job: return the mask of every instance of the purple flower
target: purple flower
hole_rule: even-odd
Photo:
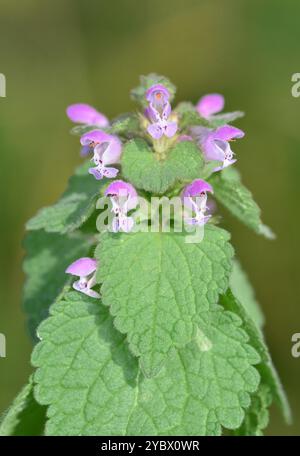
[[[135,189],[132,185],[121,180],[118,180],[111,183],[107,188],[105,192],[105,196],[109,196],[112,203],[112,211],[114,215],[112,223],[112,231],[116,232],[120,231],[129,232],[133,229],[134,221],[132,217],[128,217],[127,214],[128,212],[136,207],[138,203],[138,197],[137,193]]]
[[[94,155],[92,160],[94,161],[95,167],[89,169],[89,173],[93,175],[98,180],[102,179],[103,177],[112,178],[116,177],[119,171],[115,168],[106,166],[115,163],[119,163],[122,151],[122,146],[119,138],[99,130],[94,130],[83,135],[80,140],[83,147],[81,154],[84,155],[94,149]]]
[[[200,99],[196,106],[196,108],[199,114],[204,118],[209,119],[215,114],[223,110],[225,102],[223,96],[219,94],[208,94],[200,98]]]
[[[222,162],[222,165],[214,169],[214,171],[218,171],[227,167],[236,162],[236,159],[232,158],[234,154],[230,147],[229,141],[235,139],[244,137],[244,132],[236,127],[225,125],[214,130],[200,126],[194,127],[190,130],[196,138],[203,152],[205,159],[209,161],[213,160]]]
[[[96,278],[97,260],[90,258],[85,257],[79,259],[74,262],[67,268],[65,272],[72,275],[79,277],[79,279],[73,283],[73,287],[75,290],[94,298],[100,298],[100,294],[95,291],[91,289],[96,283]]]
[[[207,192],[213,193],[213,190],[210,184],[205,181],[200,179],[196,179],[190,184],[186,186],[183,190],[181,197],[183,201],[185,209],[189,210],[189,216],[191,210],[194,215],[191,217],[185,215],[185,222],[190,225],[197,225],[201,226],[205,224],[210,219],[211,215],[206,215],[207,205]]]
[[[164,135],[170,138],[170,137],[174,136],[177,130],[177,122],[168,120],[171,113],[171,106],[169,102],[170,94],[168,90],[162,85],[156,84],[149,88],[146,93],[146,98],[149,103],[149,105],[145,112],[151,123],[147,128],[148,133],[155,139],[160,139]]]
[[[107,127],[109,124],[107,117],[101,113],[91,106],[86,104],[73,104],[68,107],[66,111],[68,116],[70,120],[76,123],[79,123],[101,127]]]

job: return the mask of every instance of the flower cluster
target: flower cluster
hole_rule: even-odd
[[[152,142],[154,151],[158,151],[158,143],[163,152],[161,157],[166,158],[168,149],[176,142],[191,141],[197,144],[205,162],[217,162],[212,172],[217,172],[237,162],[229,143],[233,140],[245,136],[243,131],[224,122],[229,114],[217,114],[224,109],[224,99],[222,95],[216,94],[208,94],[201,98],[194,109],[199,118],[195,125],[191,124],[188,128],[181,127],[179,114],[171,108],[171,94],[169,89],[161,83],[157,83],[146,88],[144,92],[144,103],[146,107],[141,115],[139,136],[144,137],[148,142]],[[72,121],[84,125],[85,132],[80,139],[82,157],[92,154],[93,166],[89,168],[89,172],[96,180],[121,178],[121,161],[124,139],[121,134],[115,135],[106,116],[89,105],[83,104],[75,104],[68,107],[67,114]],[[134,219],[131,213],[138,207],[138,193],[132,184],[119,179],[108,184],[104,192],[111,204],[111,211],[113,215],[111,228],[112,232],[131,232],[134,226]],[[214,194],[211,184],[199,178],[179,189],[184,210],[184,222],[188,225],[203,226],[212,218],[208,210],[208,194]],[[95,273],[97,266],[97,260],[90,258],[80,258],[69,266],[65,272],[79,277],[72,285],[76,290],[98,299],[99,295],[93,288],[96,284]]]

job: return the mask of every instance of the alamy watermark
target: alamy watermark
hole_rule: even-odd
[[[300,95],[300,73],[294,73],[291,78],[291,81],[295,84],[293,84],[291,89],[291,93],[294,98],[298,98]]]
[[[120,195],[114,198],[102,197],[97,202],[97,207],[101,212],[97,219],[97,228],[99,232],[108,231],[115,232],[119,231],[132,232],[169,233],[167,232],[184,233],[186,243],[199,243],[203,240],[204,234],[204,225],[210,219],[211,215],[206,213],[206,194],[204,197],[188,198],[183,199],[177,196],[170,198],[165,196],[159,197],[153,197],[149,200],[139,196],[137,197],[133,207],[127,207],[128,203],[127,195],[125,192],[124,196]]]
[[[0,333],[0,358],[5,358],[6,356],[6,338],[4,334]]]
[[[0,73],[0,97],[6,97],[6,78],[4,74],[2,73]]]
[[[294,358],[299,358],[300,356],[300,333],[294,333],[291,338],[291,342],[293,342],[292,348],[291,349],[291,353]]]

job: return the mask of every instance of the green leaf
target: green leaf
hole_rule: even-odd
[[[235,111],[233,112],[225,113],[212,116],[209,120],[210,128],[217,128],[232,122],[239,118],[244,117],[244,112],[240,111]]]
[[[233,262],[233,266],[232,273],[230,279],[230,286],[232,291],[234,295],[245,308],[249,315],[260,329],[263,327],[265,321],[264,316],[256,299],[253,287],[252,287],[246,274],[243,270],[238,260],[235,259]]]
[[[70,132],[72,135],[81,136],[84,134],[93,130],[99,130],[99,126],[87,125],[77,125],[71,128]],[[101,128],[101,130],[106,130],[106,128]]]
[[[23,264],[23,268],[26,276],[26,281],[24,287],[23,307],[28,317],[28,322],[31,335],[35,338],[37,326],[43,319],[47,317],[50,304],[52,304],[68,281],[68,277],[65,273],[66,267],[78,258],[88,255],[91,248],[91,244],[89,240],[74,233],[71,237],[66,236],[53,233],[47,233],[42,230],[28,233],[25,239],[24,246],[27,253]]]
[[[206,225],[203,240],[197,243],[187,243],[184,234],[164,233],[152,233],[120,234],[104,233],[94,255],[99,259],[101,265],[98,272],[98,281],[103,282],[101,289],[103,303],[110,307],[111,314],[115,317],[114,324],[121,333],[126,333],[132,353],[140,358],[141,365],[146,375],[151,376],[156,375],[161,368],[172,347],[182,347],[192,339],[195,331],[195,317],[205,311],[218,302],[218,296],[227,289],[231,266],[233,250],[229,242],[229,233],[214,226]]]
[[[27,223],[26,228],[32,230],[44,229],[48,232],[65,233],[74,231],[82,225],[92,214],[95,209],[96,201],[102,186],[107,185],[107,179],[97,181],[92,175],[88,174],[88,169],[91,165],[88,161],[78,168],[74,176],[70,179],[68,188],[59,201],[54,205],[42,209]]]
[[[157,194],[161,194],[174,185],[178,181],[189,181],[199,177],[203,164],[203,159],[197,146],[190,141],[181,142],[176,145],[169,151],[166,159],[162,161],[158,161],[151,149],[143,139],[136,139],[128,142],[124,148],[121,161],[123,176],[128,180],[136,187]]]
[[[148,103],[145,97],[147,90],[152,86],[158,84],[164,85],[169,91],[170,95],[170,101],[172,101],[174,97],[176,92],[176,88],[172,82],[164,76],[153,73],[151,73],[146,76],[140,76],[140,85],[135,88],[131,90],[131,98],[135,101],[139,103],[143,106],[146,106]]]
[[[281,410],[287,423],[291,423],[291,412],[287,397],[286,396],[275,368],[273,364],[267,347],[264,341],[263,335],[245,309],[235,297],[229,289],[225,295],[221,296],[220,303],[225,309],[233,312],[241,318],[243,322],[243,329],[246,331],[250,338],[250,345],[255,348],[261,357],[261,362],[257,367],[257,368],[261,375],[262,383],[269,387],[273,398]]]
[[[216,128],[234,121],[239,118],[244,116],[244,113],[240,111],[215,115],[208,119],[201,117],[193,104],[189,102],[182,102],[177,105],[174,111],[179,114],[180,124],[180,129],[186,129],[190,127],[200,125],[209,128]]]
[[[137,114],[130,113],[126,113],[119,116],[115,119],[114,119],[110,128],[108,129],[111,134],[123,135],[126,137],[131,137],[132,135],[137,133],[140,127],[140,124],[139,119]]]
[[[269,239],[273,239],[274,235],[269,227],[263,224],[261,220],[261,210],[255,202],[251,193],[241,182],[239,174],[233,167],[227,168],[221,172],[214,174],[210,181],[211,185],[213,186],[215,198],[229,210],[232,214],[246,225],[257,233],[263,235]]]
[[[195,107],[192,103],[188,102],[182,102],[177,105],[177,106],[174,111],[179,114],[179,121],[180,129],[183,130],[193,126],[201,125],[202,126],[209,127],[209,121],[200,116]]]
[[[43,434],[46,420],[46,407],[40,405],[35,399],[33,395],[33,383],[31,377],[28,383],[21,391],[15,399],[11,407],[3,417],[0,426],[0,436],[37,436]]]
[[[247,411],[246,410],[245,418],[241,426],[238,430],[234,431],[234,435],[243,436],[263,436],[263,430],[268,426],[269,420],[269,408],[272,402],[272,396],[269,387],[265,384],[260,385],[258,390],[253,396],[251,401],[251,405]]]
[[[34,378],[36,383],[35,394],[40,404],[49,405],[46,435],[220,435],[222,426],[231,429],[239,427],[244,419],[244,409],[250,405],[250,393],[254,393],[258,388],[259,376],[253,365],[260,361],[258,355],[248,344],[247,334],[240,328],[241,320],[230,312],[225,312],[217,305],[212,312],[204,312],[198,323],[196,338],[183,349],[173,351],[165,366],[156,378],[145,378],[140,370],[136,359],[131,355],[123,336],[117,332],[106,308],[100,302],[73,292],[51,307],[51,317],[44,321],[39,329],[42,340],[36,347],[31,360],[38,369]]]

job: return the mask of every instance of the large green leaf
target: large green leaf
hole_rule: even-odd
[[[204,163],[198,147],[192,141],[184,141],[177,144],[169,151],[166,159],[160,161],[155,158],[155,155],[145,141],[141,139],[135,139],[130,141],[125,145],[121,160],[122,166],[122,172],[125,178],[131,182],[135,187],[157,194],[161,194],[174,185],[176,181],[190,181],[200,176]]]
[[[36,216],[29,220],[26,226],[28,230],[44,229],[48,232],[65,233],[74,231],[84,223],[91,215],[95,208],[97,197],[102,186],[107,185],[107,179],[97,181],[92,175],[88,174],[88,168],[92,165],[88,162],[78,168],[74,176],[70,179],[68,188],[59,201],[52,206],[41,209]]]
[[[91,244],[88,239],[75,233],[70,237],[53,233],[47,233],[42,230],[28,233],[25,239],[24,246],[27,253],[23,264],[23,268],[26,276],[26,280],[24,288],[24,308],[28,318],[28,322],[31,335],[35,338],[36,327],[48,314],[49,307],[54,301],[62,290],[69,277],[65,273],[66,267],[75,260],[83,256],[87,256],[91,248]]]
[[[43,434],[46,420],[46,407],[38,404],[33,395],[33,385],[32,380],[30,377],[28,384],[23,388],[14,401],[11,407],[3,417],[0,426],[0,436],[37,436]]]
[[[225,312],[217,305],[212,312],[204,312],[198,320],[197,332],[193,341],[181,350],[174,350],[159,375],[153,378],[145,378],[139,369],[137,361],[129,351],[124,337],[115,329],[107,308],[98,301],[73,292],[51,307],[51,317],[41,324],[39,330],[42,340],[36,347],[32,359],[34,365],[38,367],[34,379],[37,384],[35,391],[37,400],[42,404],[49,406],[46,435],[220,435],[222,426],[229,429],[239,428],[244,418],[244,409],[250,405],[250,393],[254,393],[258,388],[259,376],[253,365],[260,361],[257,353],[248,344],[248,337],[241,327],[241,320],[230,312]]]
[[[228,209],[232,214],[246,225],[257,233],[263,235],[268,238],[273,239],[274,235],[270,228],[263,224],[261,220],[261,210],[255,202],[251,193],[241,182],[239,174],[234,168],[230,167],[221,172],[215,173],[210,179],[210,183],[212,184],[214,191],[214,195],[218,201]]]
[[[229,289],[226,294],[221,297],[220,303],[225,309],[233,312],[241,318],[243,322],[243,327],[249,336],[251,346],[255,348],[261,357],[261,362],[257,367],[262,379],[262,384],[267,385],[271,393],[274,400],[280,408],[284,416],[287,423],[290,423],[291,419],[291,413],[288,401],[275,368],[273,364],[267,347],[264,341],[263,335],[247,312],[244,306],[235,298],[230,289]]]
[[[219,295],[227,290],[233,250],[229,242],[229,234],[220,228],[206,225],[202,242],[190,244],[186,242],[185,234],[163,233],[149,233],[121,234],[104,233],[95,254],[100,262],[98,277],[99,282],[103,282],[101,289],[103,303],[110,307],[110,312],[115,318],[114,322],[117,329],[128,336],[129,345],[134,355],[139,356],[143,370],[149,376],[155,375],[161,368],[171,348],[175,346],[182,347],[192,339],[195,331],[195,317],[217,303]]]
[[[265,321],[264,316],[256,299],[255,295],[254,290],[246,274],[243,270],[238,260],[235,259],[233,262],[233,266],[232,273],[230,279],[230,286],[232,291],[234,295],[245,308],[248,313],[253,320],[261,329]]]

